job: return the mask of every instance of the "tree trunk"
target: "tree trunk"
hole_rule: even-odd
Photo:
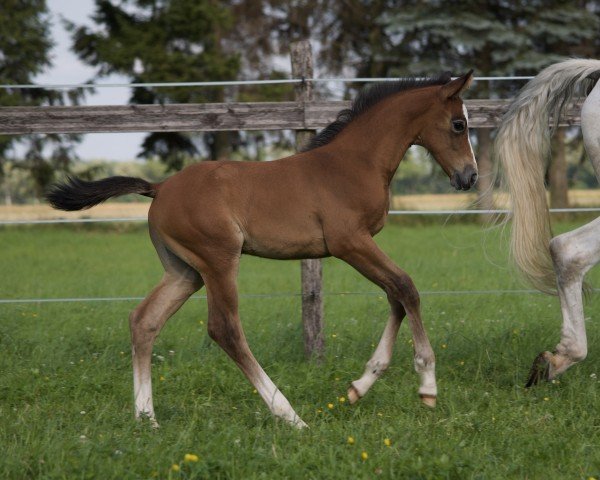
[[[477,130],[478,146],[477,158],[478,168],[478,178],[477,187],[478,203],[479,209],[490,210],[494,209],[493,188],[493,163],[491,159],[491,129],[483,128]],[[492,216],[491,214],[481,215],[482,221],[486,222],[490,220]]]
[[[569,204],[568,199],[567,164],[566,160],[565,137],[565,128],[558,128],[552,142],[552,154],[549,167],[548,175],[550,195],[550,204],[551,208],[568,208]]]

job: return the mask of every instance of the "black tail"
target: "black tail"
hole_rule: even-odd
[[[73,177],[69,177],[66,182],[53,185],[45,195],[46,200],[56,209],[69,211],[80,210],[90,208],[114,196],[129,194],[134,193],[154,198],[156,193],[157,185],[152,184],[140,178],[119,176],[116,176],[96,181],[86,181]]]

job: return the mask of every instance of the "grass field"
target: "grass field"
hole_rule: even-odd
[[[412,367],[412,350],[407,326],[402,327],[391,368],[355,407],[341,401],[351,380],[358,378],[381,333],[387,316],[387,303],[377,289],[340,261],[329,259],[324,263],[327,354],[321,366],[304,361],[301,335],[298,263],[244,258],[240,271],[241,314],[252,351],[311,428],[299,432],[272,418],[264,404],[232,362],[207,338],[205,300],[191,299],[167,325],[156,343],[153,371],[155,402],[160,430],[134,421],[127,317],[135,301],[0,304],[0,478],[88,479],[215,478],[251,479],[268,478],[408,478],[413,479],[461,478],[600,478],[600,398],[598,378],[600,327],[598,322],[588,321],[589,357],[559,380],[528,391],[522,387],[534,355],[557,344],[561,315],[557,299],[536,294],[451,295],[432,292],[523,288],[507,266],[500,233],[484,234],[478,225],[439,224],[424,226],[388,225],[376,240],[412,276],[422,293],[423,318],[437,357],[439,400],[435,411],[421,406],[416,391],[419,381]],[[143,227],[8,227],[0,230],[0,297],[4,299],[143,296],[158,280],[162,272]],[[595,321],[600,311],[599,297],[592,297],[586,305],[586,316]],[[198,455],[198,461],[183,461],[186,454]],[[248,294],[274,294],[269,297],[253,297]]]

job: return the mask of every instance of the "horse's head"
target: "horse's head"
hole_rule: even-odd
[[[424,115],[422,127],[417,136],[414,143],[426,147],[449,177],[452,185],[458,190],[467,190],[477,182],[477,166],[471,145],[468,132],[468,114],[460,95],[471,83],[473,76],[472,69],[467,74],[438,87],[434,102]]]

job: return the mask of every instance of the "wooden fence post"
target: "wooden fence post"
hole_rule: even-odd
[[[309,259],[301,261],[302,305],[302,313],[305,353],[310,358],[321,359],[324,353],[323,314],[322,283],[322,262],[318,259]],[[313,76],[312,51],[308,39],[290,44],[292,75],[295,78],[311,79]],[[295,86],[295,101],[304,102],[312,101],[312,84],[309,80]],[[315,134],[315,130],[296,130],[296,149],[300,150]]]

